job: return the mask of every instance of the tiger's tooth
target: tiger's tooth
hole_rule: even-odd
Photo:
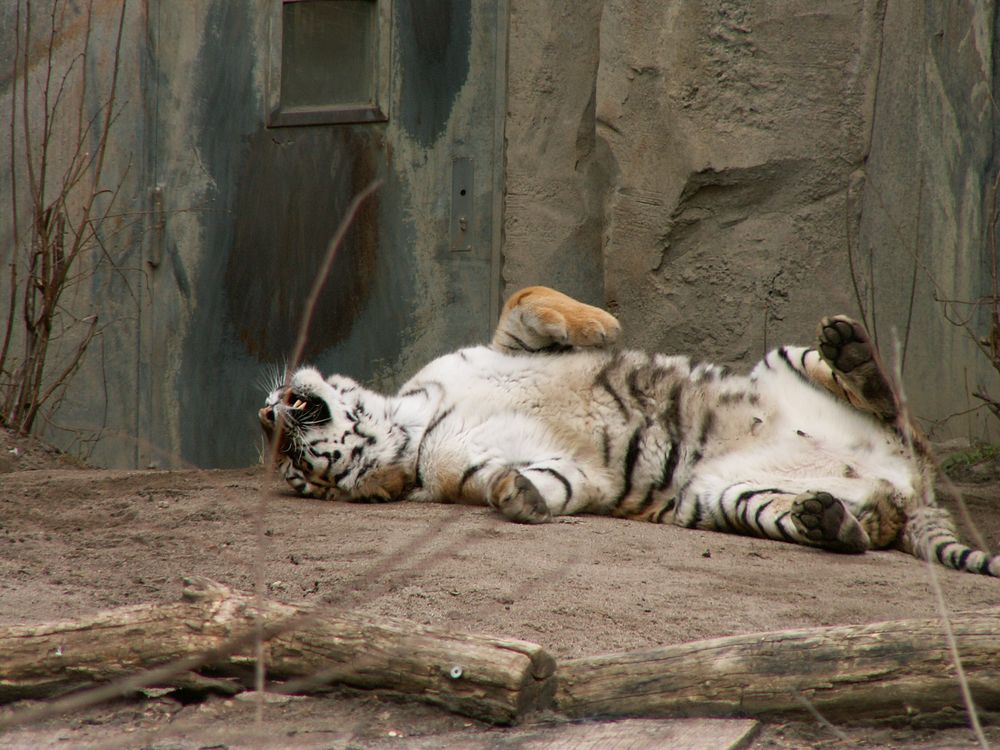
[[[303,408],[305,405],[305,401],[301,399],[300,399],[295,402],[295,403],[292,408],[297,410]]]

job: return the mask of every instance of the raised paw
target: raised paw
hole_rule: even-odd
[[[886,421],[893,421],[898,413],[897,400],[892,386],[884,371],[866,330],[860,323],[846,316],[836,316],[823,319],[820,324],[818,348],[823,359],[836,374],[838,383],[848,392],[848,400],[858,408],[871,413]]]
[[[819,348],[823,357],[833,369],[842,373],[850,373],[863,364],[874,361],[873,350],[867,332],[861,324],[845,315],[829,318],[825,318],[821,321],[819,335]]]
[[[494,345],[504,349],[532,352],[557,347],[602,347],[615,343],[620,333],[620,325],[615,317],[600,308],[585,304],[548,287],[530,287],[513,294],[506,303],[494,337]]]
[[[791,518],[798,529],[812,544],[838,552],[853,553],[861,553],[870,548],[869,537],[857,520],[848,510],[842,501],[827,492],[807,492],[795,498],[791,510]]]
[[[533,483],[520,473],[512,470],[502,475],[494,484],[489,495],[489,503],[507,519],[520,523],[543,523],[551,520],[551,514],[543,498]]]

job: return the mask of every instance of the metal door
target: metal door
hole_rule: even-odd
[[[392,389],[429,358],[462,344],[484,340],[497,314],[499,288],[498,243],[506,3],[481,0],[206,0],[198,4],[152,0],[148,8],[150,155],[152,217],[147,242],[140,339],[136,463],[166,465],[184,462],[211,467],[246,465],[258,457],[256,414],[266,384],[292,352],[304,303],[330,239],[353,196],[376,178],[384,184],[360,212],[339,252],[311,328],[305,357],[323,370],[342,372],[382,389]]]

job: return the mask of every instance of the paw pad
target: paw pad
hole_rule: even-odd
[[[842,552],[862,552],[870,547],[867,535],[857,520],[851,515],[842,501],[827,492],[813,492],[799,496],[794,502],[791,512],[792,519],[801,533],[811,542],[819,546]]]
[[[864,328],[857,322],[845,317],[825,318],[821,324],[819,339],[819,348],[823,356],[833,368],[846,374],[872,360],[872,349]]]

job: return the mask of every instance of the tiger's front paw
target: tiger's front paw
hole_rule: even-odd
[[[519,472],[510,470],[499,477],[492,487],[488,498],[489,504],[507,519],[519,523],[544,523],[551,520],[551,514],[543,498],[533,483]]]

